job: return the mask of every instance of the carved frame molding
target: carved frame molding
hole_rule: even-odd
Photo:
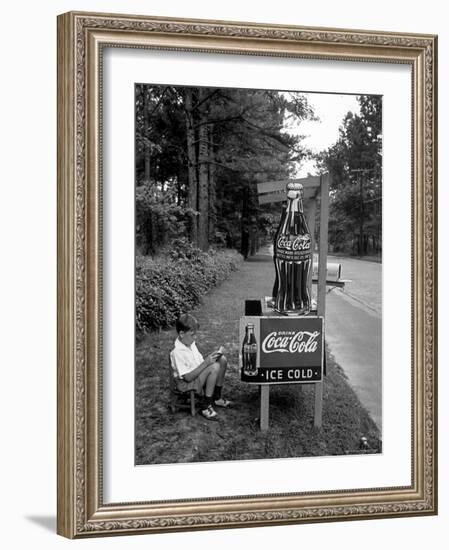
[[[241,23],[70,12],[58,17],[58,533],[71,538],[112,534],[269,525],[293,523],[435,514],[437,510],[436,367],[437,332],[436,143],[436,68],[437,40],[436,36]],[[102,501],[101,383],[102,365],[101,295],[102,291],[101,230],[101,53],[104,46],[190,50],[228,54],[284,56],[365,62],[406,63],[412,66],[413,177],[412,232],[413,317],[412,460],[413,482],[410,487],[382,488],[367,490],[234,497],[106,505]]]

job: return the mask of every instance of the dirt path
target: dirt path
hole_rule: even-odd
[[[143,464],[290,457],[356,453],[361,435],[368,436],[373,452],[379,452],[381,447],[376,427],[350,387],[341,369],[328,356],[328,370],[324,390],[323,429],[318,433],[313,427],[313,387],[307,385],[273,386],[270,393],[270,429],[265,433],[260,432],[257,420],[259,415],[259,390],[241,382],[238,366],[238,322],[244,311],[244,299],[258,299],[270,293],[273,280],[273,265],[269,250],[265,249],[242,264],[241,269],[205,296],[202,305],[193,312],[200,324],[197,341],[198,348],[205,354],[221,345],[225,346],[229,364],[225,393],[236,403],[231,410],[218,410],[219,422],[210,422],[198,415],[193,418],[183,411],[172,414],[168,412],[168,356],[177,335],[174,330],[149,333],[136,347],[136,464]]]

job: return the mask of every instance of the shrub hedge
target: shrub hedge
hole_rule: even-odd
[[[203,295],[211,288],[218,285],[228,277],[232,271],[236,270],[244,258],[234,250],[210,250],[206,253],[195,247],[183,239],[172,242],[171,247],[161,251],[157,257],[137,256],[136,261],[136,332],[139,337],[146,331],[172,326],[180,312],[190,310],[200,302]]]

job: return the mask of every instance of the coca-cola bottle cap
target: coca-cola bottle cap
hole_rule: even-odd
[[[289,182],[287,185],[287,197],[291,199],[300,198],[302,198],[303,194],[303,186],[301,183],[295,182]]]
[[[301,183],[297,182],[288,182],[287,185],[287,191],[293,190],[294,191],[303,191],[303,186]]]

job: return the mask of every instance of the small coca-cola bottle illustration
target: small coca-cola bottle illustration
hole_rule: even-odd
[[[254,330],[254,324],[248,323],[245,330],[245,335],[242,346],[242,361],[243,373],[248,376],[253,376],[257,375],[258,371],[257,366],[257,343]]]
[[[274,246],[274,259],[276,274],[277,287],[275,291],[274,307],[277,312],[287,315],[305,315],[309,313],[310,309],[309,276],[312,263],[311,236],[303,211],[303,186],[298,183],[288,183],[287,188],[287,209],[278,229]]]

